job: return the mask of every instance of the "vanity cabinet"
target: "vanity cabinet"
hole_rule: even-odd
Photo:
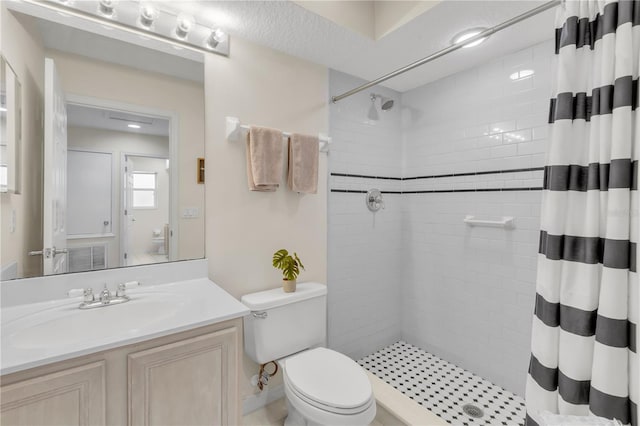
[[[105,423],[105,362],[101,361],[41,376],[2,387],[2,415],[0,419],[2,425],[100,425]]]
[[[129,412],[129,425],[231,425],[227,406],[227,400],[235,385],[229,372],[236,370],[236,356],[234,351],[237,337],[236,331],[232,328],[131,354],[128,356]]]
[[[242,321],[236,319],[175,334],[6,375],[1,377],[1,405],[0,422],[3,426],[14,425],[164,425],[231,425],[240,423],[240,413],[238,384]]]

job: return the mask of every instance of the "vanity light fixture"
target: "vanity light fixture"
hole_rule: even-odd
[[[178,15],[176,22],[175,34],[179,39],[184,40],[188,37],[189,32],[191,31],[195,24],[195,19],[190,15],[183,13]]]
[[[142,3],[140,6],[140,14],[138,19],[138,23],[142,28],[147,29],[152,29],[155,21],[158,16],[158,12],[156,8],[152,4],[148,3]]]
[[[100,0],[98,6],[98,12],[103,16],[111,19],[115,19],[115,9],[119,0]]]
[[[138,124],[128,124],[128,127],[134,129],[139,129],[142,127]]]
[[[225,34],[222,30],[218,29],[212,29],[211,33],[207,40],[206,41],[206,47],[213,49],[215,49],[219,44],[221,42],[224,40]]]
[[[454,37],[452,41],[455,45],[463,42],[476,36],[486,30],[486,28],[473,28],[460,33]],[[464,45],[463,48],[468,48],[477,46],[485,41],[489,37],[485,37],[475,40]]]
[[[535,71],[531,69],[525,69],[513,73],[510,75],[510,79],[514,81],[521,80],[530,77],[534,75]]]
[[[219,28],[200,23],[191,15],[171,10],[167,1],[161,7],[153,0],[46,0],[16,0],[7,2],[7,7],[11,10],[56,21],[58,14],[65,16],[65,25],[84,29],[87,22],[99,25],[95,32],[105,35],[104,30],[118,31],[133,34],[148,44],[164,43],[169,46],[157,46],[159,50],[166,52],[175,49],[180,51],[179,55],[192,60],[202,60],[194,54],[211,53],[229,56],[230,36]],[[123,33],[112,37],[125,40],[131,37]]]

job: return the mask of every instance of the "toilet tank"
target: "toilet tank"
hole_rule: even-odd
[[[282,358],[308,348],[326,345],[326,310],[327,290],[324,284],[309,282],[297,284],[297,290],[292,293],[285,293],[282,288],[273,289],[245,295],[241,298],[241,302],[251,310],[250,314],[244,318],[244,333],[245,351],[249,357],[259,364],[262,364]]]

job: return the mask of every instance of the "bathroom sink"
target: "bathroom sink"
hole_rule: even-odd
[[[168,293],[153,293],[132,296],[129,302],[123,304],[87,310],[78,309],[79,302],[75,300],[60,305],[28,314],[2,325],[3,341],[17,348],[32,349],[59,347],[65,347],[77,341],[79,337],[86,341],[103,339],[141,330],[167,319],[174,315],[183,308],[186,301],[184,296]]]
[[[207,278],[163,284],[143,286],[126,291],[131,301],[120,304],[90,309],[78,309],[82,298],[69,298],[5,307],[0,310],[1,317],[0,338],[0,376],[46,364],[123,346],[247,315],[250,311],[233,297]]]

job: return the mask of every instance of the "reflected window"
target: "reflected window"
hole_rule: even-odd
[[[134,209],[153,209],[157,208],[156,186],[157,180],[157,174],[153,172],[133,172],[132,175],[133,180],[132,191],[132,204]]]

